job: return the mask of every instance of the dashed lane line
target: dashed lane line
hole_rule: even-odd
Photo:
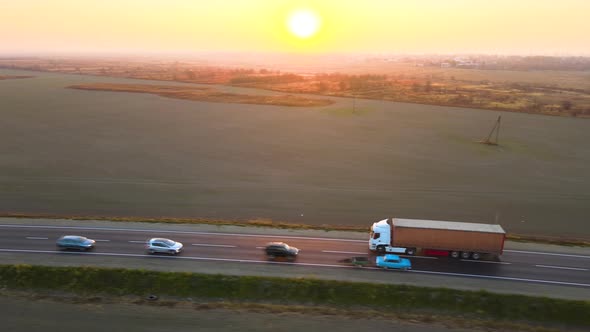
[[[212,247],[220,247],[231,248],[235,248],[238,247],[234,245],[230,245],[212,244],[192,244],[192,246]]]

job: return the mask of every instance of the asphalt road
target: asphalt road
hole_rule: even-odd
[[[407,272],[389,271],[373,268],[354,268],[338,261],[354,256],[368,255],[368,242],[360,233],[270,230],[261,228],[215,227],[204,225],[182,225],[65,221],[18,219],[0,220],[0,263],[14,263],[135,267],[216,273],[289,276],[297,276],[373,282],[390,282],[472,289],[583,299],[590,299],[590,249],[573,249],[557,247],[530,246],[508,243],[500,262],[447,259],[449,258],[411,256],[413,269]],[[283,241],[302,250],[296,262],[268,261],[263,253],[262,247],[269,241]],[[146,240],[152,237],[165,237],[184,243],[184,252],[178,256],[148,255],[144,248]],[[55,243],[57,238],[66,234],[82,235],[97,240],[94,251],[85,253],[56,250]]]

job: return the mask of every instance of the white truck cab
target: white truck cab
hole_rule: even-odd
[[[387,252],[388,253],[405,254],[407,249],[400,247],[391,247],[392,226],[388,223],[388,219],[385,219],[374,223],[371,227],[370,237],[369,242],[369,249],[372,251],[377,251],[383,253]]]

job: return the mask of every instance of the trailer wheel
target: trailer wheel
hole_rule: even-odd
[[[385,254],[385,246],[381,246],[383,245],[377,247],[377,252],[380,256],[381,255]]]
[[[464,259],[469,259],[471,255],[471,253],[469,252],[461,252],[461,258]]]
[[[406,254],[412,256],[416,254],[416,248],[407,248],[406,250]]]
[[[479,260],[481,258],[481,254],[476,252],[473,252],[472,254],[472,258],[475,260]]]
[[[450,256],[455,259],[456,259],[460,257],[460,253],[457,251],[451,251]]]

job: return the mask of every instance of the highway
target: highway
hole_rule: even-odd
[[[414,268],[409,272],[389,271],[373,268],[354,268],[338,261],[354,256],[368,255],[368,242],[360,233],[353,233],[345,238],[329,232],[295,232],[283,230],[267,230],[263,228],[215,227],[199,225],[131,224],[121,223],[12,219],[7,222],[0,221],[0,263],[13,263],[104,266],[106,262],[118,262],[107,266],[136,267],[165,269],[167,265],[182,264],[170,270],[189,270],[197,272],[223,273],[223,265],[234,267],[227,272],[238,271],[243,274],[278,275],[326,277],[334,276],[338,279],[371,282],[397,282],[423,285],[493,290],[529,294],[586,299],[590,299],[590,249],[547,251],[533,246],[524,247],[508,243],[500,262],[484,261],[458,260],[442,257],[409,256]],[[152,237],[170,238],[184,243],[184,250],[179,256],[148,255],[144,248],[146,240]],[[301,250],[299,257],[293,262],[267,260],[262,249],[266,243],[271,241],[283,241]],[[65,234],[86,236],[97,241],[95,250],[88,252],[58,251],[54,243],[59,237]]]

